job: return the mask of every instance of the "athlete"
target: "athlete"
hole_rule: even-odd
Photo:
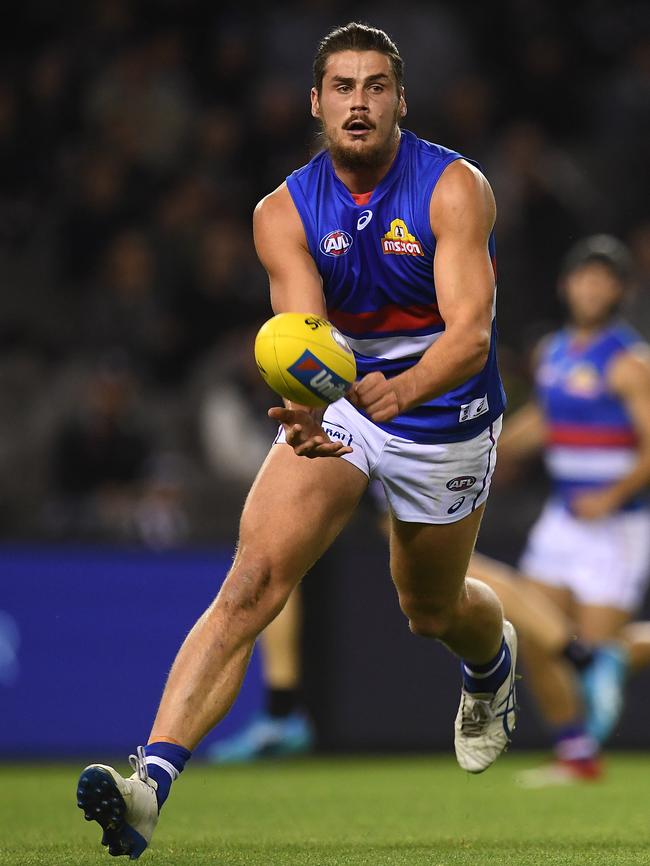
[[[535,587],[565,613],[583,640],[600,645],[622,638],[631,643],[632,667],[648,664],[645,624],[627,625],[643,599],[650,573],[650,513],[647,489],[650,478],[650,355],[640,336],[617,317],[630,276],[630,257],[622,244],[611,236],[596,235],[578,243],[568,252],[559,283],[569,314],[569,325],[543,342],[537,364],[537,399],[516,412],[505,426],[502,444],[509,461],[543,450],[553,492],[531,532],[519,567]],[[527,778],[532,785],[599,776],[598,743],[606,738],[620,709],[616,695],[601,701],[602,676],[611,683],[611,668],[622,677],[626,658],[612,645],[586,677],[587,702],[597,700],[601,707],[588,731],[576,713],[575,702],[563,702],[554,673],[534,646],[525,646],[531,684],[554,735],[556,762]]]
[[[105,764],[86,767],[78,783],[78,802],[88,818],[99,821],[111,853],[138,858],[149,842],[161,808],[196,744],[225,716],[239,689],[256,637],[281,610],[294,587],[345,525],[372,477],[381,480],[391,507],[390,567],[402,609],[413,633],[442,641],[461,661],[462,691],[454,729],[458,764],[473,774],[486,770],[506,746],[515,722],[516,635],[491,589],[465,576],[489,490],[505,399],[496,364],[493,263],[495,206],[491,189],[479,169],[459,155],[399,129],[406,112],[402,58],[385,32],[353,22],[326,35],[316,52],[311,107],[323,130],[324,150],[257,205],[253,224],[257,252],[269,275],[272,310],[303,312],[334,320],[354,348],[360,377],[349,396],[327,408],[326,414],[290,403],[268,413],[283,426],[245,501],[235,561],[218,595],[187,636],[171,670],[147,745],[132,756],[133,776],[126,780]],[[346,430],[346,438],[332,441],[325,431],[334,424]]]

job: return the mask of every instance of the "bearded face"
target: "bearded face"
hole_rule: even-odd
[[[406,106],[401,88],[398,88],[389,58],[379,51],[341,51],[328,57],[320,93],[312,89],[312,114],[321,120],[325,144],[336,167],[346,170],[365,170],[382,167],[390,161],[395,152],[399,138],[399,120],[406,114]]]

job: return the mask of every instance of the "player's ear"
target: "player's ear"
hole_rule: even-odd
[[[406,104],[404,88],[402,87],[401,89],[398,108],[399,116],[401,118],[405,117],[407,113],[407,104]]]
[[[319,95],[317,89],[313,87],[310,92],[311,108],[311,113],[313,117],[320,119],[320,110]]]

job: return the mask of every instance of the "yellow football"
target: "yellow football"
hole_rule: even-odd
[[[314,314],[288,312],[279,314],[271,318],[260,328],[255,341],[255,359],[260,373],[269,386],[280,395],[294,402],[314,407],[323,406],[342,398],[356,378],[356,364],[354,355],[343,335],[327,320]]]

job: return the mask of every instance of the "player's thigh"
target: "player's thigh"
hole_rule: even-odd
[[[466,517],[454,523],[436,524],[409,523],[392,518],[390,539],[391,573],[400,597],[426,600],[442,607],[454,602],[461,593],[483,513],[484,504]]]
[[[531,587],[532,593],[538,593],[546,598],[566,616],[568,620],[575,623],[577,612],[577,606],[573,592],[569,588],[562,586],[558,586],[533,579],[525,575],[523,583],[525,588]]]
[[[631,615],[629,611],[611,607],[594,605],[586,605],[582,604],[577,607],[576,616],[577,627],[581,638],[590,643],[601,643],[615,638],[621,630],[631,619]]]
[[[237,559],[247,558],[274,570],[284,579],[296,583],[330,545],[349,519],[368,483],[366,475],[354,465],[342,458],[331,457],[310,459],[296,456],[291,446],[280,444],[272,447],[248,495],[241,518]]]

